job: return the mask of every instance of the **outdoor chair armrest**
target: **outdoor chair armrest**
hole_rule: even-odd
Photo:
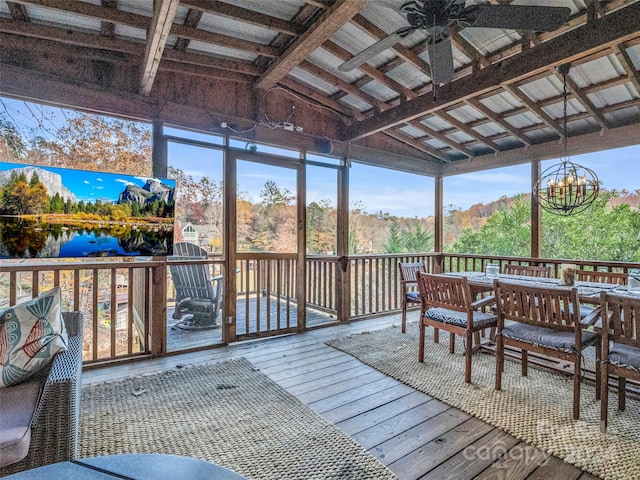
[[[581,325],[585,328],[592,326],[599,329],[602,325],[601,317],[602,311],[602,306],[597,306],[599,307],[594,308],[590,313],[580,320]]]
[[[472,303],[471,306],[474,309],[478,309],[490,306],[496,303],[496,300],[494,296],[489,296],[482,298]]]

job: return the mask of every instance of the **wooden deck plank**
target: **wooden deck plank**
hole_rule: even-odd
[[[338,395],[347,393],[352,394],[353,390],[359,389],[378,381],[386,379],[380,372],[373,370],[368,372],[349,378],[339,382],[335,382],[322,388],[316,388],[308,392],[304,392],[297,395],[298,399],[307,404],[309,404]]]
[[[399,383],[392,387],[365,397],[363,397],[356,401],[329,410],[325,410],[321,412],[323,416],[333,423],[339,422],[368,411],[407,395],[413,392],[411,388]],[[313,408],[314,404],[308,405]]]
[[[471,418],[456,426],[425,444],[424,443],[410,453],[389,464],[388,467],[402,479],[417,479],[455,455],[494,428],[475,418]]]
[[[359,432],[360,433],[353,434],[353,438],[366,448],[371,449],[386,442],[391,439],[393,439],[406,432],[417,427],[416,431],[422,428],[429,431],[430,434],[436,435],[449,429],[451,425],[468,419],[460,417],[457,420],[450,416],[445,420],[441,417],[427,424],[432,419],[442,414],[451,408],[449,406],[436,400],[430,400],[404,412]],[[393,442],[382,446],[380,450],[388,450],[395,447]],[[435,422],[441,426],[441,431],[434,425]]]
[[[578,480],[583,473],[580,469],[554,456],[549,456],[543,464],[533,471],[533,473],[527,477],[527,480],[546,480],[552,478],[556,478],[564,480]],[[598,477],[591,476],[594,479]]]
[[[361,365],[335,373],[334,375],[304,382],[288,387],[287,390],[294,395],[299,395],[330,387],[335,383],[338,383],[365,375],[369,376],[369,378],[381,378],[385,375],[362,364]]]
[[[530,474],[546,461],[549,455],[541,450],[523,442],[520,442],[511,449],[501,458],[492,464],[480,474],[474,478],[478,480],[488,480],[497,478],[501,478],[505,480],[523,480],[528,478]],[[554,473],[552,478],[565,478]]]
[[[360,366],[361,364],[357,359],[351,359],[348,361],[328,366],[324,368],[310,369],[306,372],[302,372],[296,375],[286,376],[283,378],[278,378],[270,377],[284,388],[291,386],[326,377],[330,377],[336,373],[351,369]]]
[[[371,410],[338,423],[337,426],[347,433],[352,436],[374,427],[388,420],[393,419],[400,420],[396,418],[401,414],[432,400],[432,398],[418,391],[414,391],[408,395]]]
[[[217,346],[213,349],[197,351],[83,371],[83,385],[128,378],[132,375],[144,374],[191,365],[203,364],[241,357],[245,357],[258,369],[351,436],[396,473],[401,480],[418,478],[468,480],[475,478],[526,478],[532,480],[559,478],[570,480],[598,480],[593,476],[550,456],[540,467],[533,464],[526,469],[516,463],[517,439],[386,376],[346,354],[326,346],[325,341],[400,324],[400,315],[392,315],[307,331],[298,335],[287,335]],[[470,458],[470,452],[481,448],[492,455]],[[498,458],[507,449],[513,458]]]
[[[422,475],[421,480],[447,480],[467,478],[469,479],[474,478],[496,461],[507,451],[520,442],[516,438],[495,428],[489,432],[423,476]],[[545,478],[563,478],[551,476]]]
[[[394,379],[389,377],[385,377],[369,383],[359,388],[353,389],[343,392],[308,403],[308,405],[318,412],[321,413],[347,406],[362,399],[369,398],[397,398],[407,395],[412,392],[412,389],[406,385],[400,384]]]

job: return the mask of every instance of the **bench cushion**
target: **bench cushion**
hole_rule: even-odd
[[[618,343],[614,343],[609,352],[609,362],[619,366],[621,366],[635,370],[640,371],[640,348],[633,347],[628,345]]]
[[[407,292],[406,293],[406,297],[407,301],[414,302],[420,302],[420,300],[419,293],[416,291],[409,291]]]
[[[568,331],[560,331],[549,328],[541,327],[515,322],[506,322],[502,332],[502,336],[529,343],[533,345],[546,347],[570,353],[575,352],[575,336],[574,332]],[[595,344],[598,338],[597,333],[586,331],[582,331],[582,348]]]
[[[31,435],[31,422],[39,398],[42,378],[38,376],[25,382],[3,389],[0,395],[0,467],[17,462],[26,457],[29,450]]]
[[[425,312],[425,317],[431,320],[438,321],[447,324],[452,324],[466,327],[467,323],[467,313],[441,308],[431,308]],[[474,311],[472,322],[474,326],[478,326],[491,323],[496,321],[496,316],[492,314],[478,311]]]

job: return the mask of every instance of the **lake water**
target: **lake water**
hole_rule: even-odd
[[[173,240],[173,225],[159,226],[154,225],[144,228],[128,225],[108,225],[91,223],[80,225],[49,224],[30,221],[20,218],[0,216],[0,258],[38,258],[83,257],[139,256],[171,255]]]

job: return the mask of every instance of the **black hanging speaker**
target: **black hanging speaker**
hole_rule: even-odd
[[[327,154],[331,153],[332,149],[331,142],[329,139],[321,138],[316,138],[313,140],[314,150],[320,153]]]

